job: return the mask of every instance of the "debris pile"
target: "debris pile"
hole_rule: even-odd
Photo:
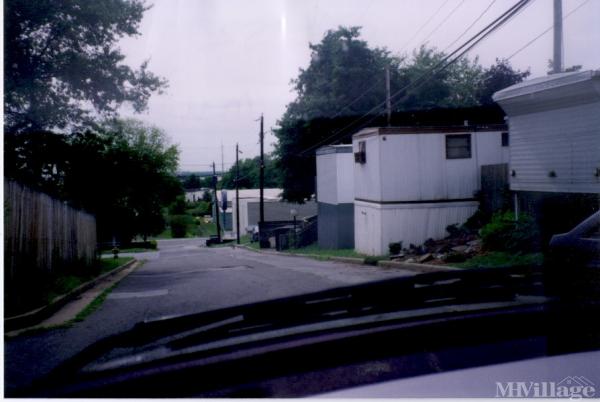
[[[412,263],[440,264],[462,262],[481,252],[481,241],[476,234],[468,233],[453,233],[447,238],[439,240],[428,239],[422,246],[417,246],[410,244],[408,248],[402,248],[400,252],[390,255],[391,260]]]

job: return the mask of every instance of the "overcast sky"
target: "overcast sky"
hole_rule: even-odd
[[[224,146],[225,169],[235,160],[234,147],[238,141],[244,158],[258,155],[259,115],[264,112],[266,130],[274,126],[295,94],[291,91],[290,80],[297,76],[299,68],[306,68],[310,59],[309,42],[318,43],[327,30],[342,26],[362,26],[362,37],[371,46],[386,47],[395,54],[409,53],[426,39],[429,45],[445,50],[488,6],[493,4],[480,20],[455,46],[460,44],[511,6],[516,0],[227,0],[154,0],[141,25],[141,37],[123,39],[121,46],[129,64],[136,65],[149,58],[151,71],[168,79],[169,87],[164,95],[156,95],[151,99],[148,111],[136,117],[163,128],[181,151],[180,170],[208,170],[211,161],[221,164],[221,142]],[[584,69],[600,69],[600,0],[563,0],[563,15],[586,3],[564,21],[564,58],[566,66],[582,64]],[[553,0],[535,0],[524,11],[469,53],[470,57],[478,56],[482,66],[489,66],[497,58],[506,58],[552,25]],[[514,68],[531,70],[533,77],[546,74],[547,59],[552,58],[552,30],[510,60]],[[268,132],[266,151],[272,150],[275,138]]]

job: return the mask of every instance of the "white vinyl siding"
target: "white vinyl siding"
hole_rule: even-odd
[[[478,202],[470,201],[480,187],[480,171],[482,165],[508,163],[509,151],[501,146],[501,131],[471,132],[471,157],[462,159],[446,159],[446,136],[450,133],[378,134],[355,137],[353,141],[354,151],[358,148],[358,141],[366,141],[366,164],[354,163],[355,190],[354,231],[355,247],[357,251],[372,255],[387,254],[389,242],[402,241],[407,248],[411,244],[419,245],[430,238],[439,239],[446,235],[446,226],[453,224],[462,224],[477,210]]]
[[[600,178],[595,176],[596,169],[600,167],[600,102],[586,104],[511,117],[510,121],[511,147],[510,170],[515,172],[515,176],[510,179],[511,190],[596,193],[600,193]],[[550,172],[555,172],[557,177],[549,177]]]
[[[370,255],[380,255],[387,254],[389,243],[401,241],[404,247],[409,247],[410,244],[420,245],[430,238],[438,239],[447,236],[446,229],[448,225],[464,223],[478,209],[478,203],[474,201],[426,204],[383,205],[355,201],[355,249],[359,252]]]

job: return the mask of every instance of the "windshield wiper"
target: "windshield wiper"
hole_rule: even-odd
[[[92,345],[64,364],[59,371],[78,370],[111,351],[118,349],[140,352],[158,347],[172,351],[210,342],[280,329],[338,320],[402,311],[415,311],[434,307],[489,303],[514,300],[518,294],[540,294],[541,272],[528,269],[487,268],[438,272],[343,287],[297,296],[181,316],[159,318],[138,323],[130,330],[104,339]],[[450,314],[451,310],[441,310],[445,314]]]

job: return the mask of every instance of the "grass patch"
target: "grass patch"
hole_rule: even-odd
[[[116,259],[112,258],[113,259],[102,259],[99,264],[101,272],[101,274],[108,272],[123,265],[124,264],[135,259],[132,257],[120,257]]]
[[[199,219],[201,220],[196,220],[197,223],[195,235],[199,237],[207,237],[211,235],[216,235],[217,233],[216,227],[216,223],[205,223],[203,219]]]
[[[356,252],[354,249],[330,249],[322,248],[317,245],[311,245],[299,248],[285,250],[284,252],[287,252],[297,254],[310,254],[318,256],[329,257],[333,256],[336,257],[341,257],[364,258],[368,256]]]
[[[389,256],[370,256],[357,252],[353,249],[332,249],[322,248],[315,244],[304,247],[293,249],[284,250],[284,252],[295,254],[305,254],[314,256],[320,259],[326,259],[330,257],[344,257],[364,259],[367,264],[374,265],[380,260],[387,260]]]
[[[164,231],[157,235],[149,238],[153,239],[171,239],[173,238],[169,227],[166,227],[166,228]]]
[[[118,283],[115,283],[110,287],[106,289],[81,311],[77,314],[75,318],[68,322],[68,324],[75,322],[81,322],[100,307],[107,297],[112,290],[116,287]]]
[[[207,237],[211,235],[216,235],[216,223],[213,222],[209,223],[205,223],[203,218],[197,219],[191,215],[185,215],[186,219],[185,238],[203,237]],[[152,239],[173,239],[171,228],[168,226],[165,230],[156,236],[150,238]]]
[[[72,319],[64,323],[47,326],[39,326],[24,330],[13,335],[5,335],[5,338],[10,339],[19,336],[31,336],[48,331],[49,330],[70,328],[75,322],[81,322],[100,307],[107,297],[110,292],[117,286],[118,282],[106,289],[99,295]],[[134,259],[130,257],[126,257],[115,260],[105,260],[98,264],[101,274],[111,271],[129,261]],[[72,285],[78,283],[75,288],[86,281],[77,282],[70,277],[62,282]],[[71,291],[74,287],[70,289]]]
[[[15,316],[44,306],[49,304],[58,297],[66,294],[85,283],[92,280],[101,275],[111,271],[134,259],[131,257],[121,257],[116,259],[110,258],[96,261],[92,266],[66,270],[67,271],[53,273],[49,275],[34,278],[28,291],[27,296],[22,299],[26,302],[19,305],[11,305],[7,303],[5,306],[5,316]]]
[[[260,245],[258,241],[254,242],[251,241],[251,238],[252,239],[250,235],[244,235],[240,236],[240,244],[256,250],[260,249]]]
[[[461,268],[492,268],[503,267],[532,266],[542,266],[544,258],[542,253],[530,253],[524,254],[495,251],[480,255],[478,255],[464,262],[460,263],[450,264],[450,265]]]
[[[136,253],[151,252],[158,251],[158,249],[138,248],[125,248],[121,249],[120,247],[119,252],[119,254],[124,253]],[[102,252],[102,255],[113,255],[112,251],[108,250]]]

